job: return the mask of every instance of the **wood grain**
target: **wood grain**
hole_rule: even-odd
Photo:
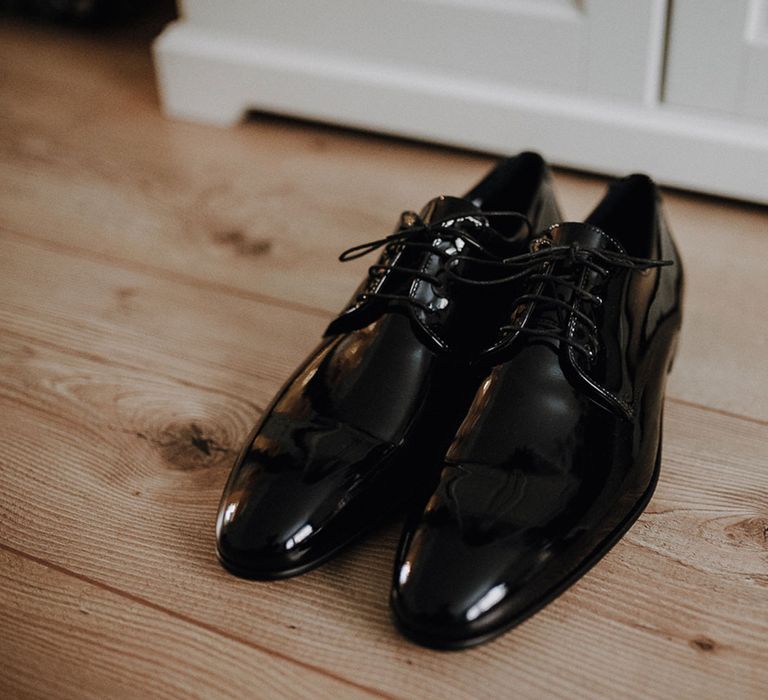
[[[3,520],[10,523],[3,536],[9,545],[223,631],[235,629],[243,639],[268,645],[288,657],[335,669],[343,679],[401,697],[440,695],[451,698],[504,696],[510,676],[516,678],[521,694],[532,697],[553,689],[552,663],[568,663],[569,693],[609,694],[610,677],[600,672],[607,649],[640,647],[642,655],[620,661],[640,677],[654,658],[656,692],[684,667],[693,691],[739,689],[746,698],[764,681],[766,619],[741,627],[761,606],[768,582],[765,546],[768,434],[766,426],[675,403],[667,409],[666,460],[661,485],[648,513],[593,574],[519,630],[484,649],[446,657],[409,646],[392,633],[385,604],[397,527],[393,527],[309,576],[274,584],[254,584],[233,579],[220,570],[211,550],[216,502],[232,459],[262,404],[307,348],[300,332],[315,316],[264,305],[253,317],[247,310],[253,303],[80,259],[75,272],[62,255],[8,240],[0,245],[0,319],[11,332],[3,338],[0,398],[7,425],[2,444]],[[252,347],[254,318],[285,344]],[[30,256],[47,286],[42,292],[22,262]],[[135,288],[130,307],[120,307],[118,289]],[[206,343],[192,343],[190,328],[207,328]],[[739,476],[730,489],[723,489],[722,473]],[[540,654],[555,638],[561,640],[548,658]],[[175,318],[157,332],[165,310]],[[718,598],[719,587],[729,592],[726,601]],[[740,446],[738,454],[731,453],[734,437]]]
[[[657,493],[639,522],[591,573],[538,615],[492,644],[465,653],[439,654],[408,644],[392,631],[386,601],[399,523],[395,520],[317,571],[282,583],[244,582],[225,574],[213,556],[213,524],[218,498],[235,454],[265,404],[316,341],[334,310],[342,305],[367,264],[335,264],[340,248],[387,232],[398,212],[443,191],[460,192],[488,166],[486,157],[265,118],[227,132],[165,121],[158,115],[146,47],[119,36],[106,38],[0,26],[0,470],[0,694],[15,697],[193,696],[459,698],[617,697],[762,698],[768,685],[768,372],[763,363],[766,321],[764,260],[768,257],[768,214],[763,210],[675,194],[668,198],[670,218],[683,248],[689,278],[686,326],[666,409],[664,461]],[[605,186],[600,179],[560,173],[556,176],[567,214],[584,216]]]
[[[95,700],[144,697],[185,699],[190,698],[295,698],[380,697],[321,673],[232,638],[222,641],[220,634],[121,593],[93,584],[58,567],[41,563],[0,546],[0,610],[5,628],[0,641],[0,697],[19,699],[25,698]]]
[[[293,308],[315,311],[327,320],[342,307],[370,261],[340,265],[334,259],[345,247],[388,234],[401,210],[420,207],[439,192],[461,194],[485,172],[493,159],[398,141],[260,117],[241,127],[224,131],[164,120],[157,109],[149,56],[132,45],[72,37],[0,27],[0,60],[7,67],[0,99],[2,130],[0,137],[0,229],[89,257]],[[768,421],[768,366],[760,360],[768,353],[768,335],[753,330],[768,326],[768,305],[760,303],[768,244],[768,211],[671,192],[666,199],[671,225],[682,250],[687,273],[686,317],[677,366],[670,385],[671,396]],[[566,217],[584,218],[606,189],[604,180],[559,173],[556,181]],[[17,58],[31,39],[39,48],[34,57]],[[99,62],[83,59],[85,55],[101,57]]]

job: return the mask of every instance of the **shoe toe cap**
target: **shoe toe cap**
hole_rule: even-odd
[[[234,573],[245,576],[271,578],[289,575],[294,569],[301,568],[307,559],[311,557],[317,518],[311,503],[291,489],[289,479],[272,479],[270,484],[260,484],[260,489],[232,490],[224,495],[217,522],[217,546],[219,557],[226,568]]]
[[[233,472],[224,493],[217,518],[217,544],[220,561],[233,573],[252,578],[277,578],[297,574],[321,562],[365,525],[367,514],[373,519],[374,513],[359,512],[358,503],[375,496],[370,477],[388,453],[388,446],[346,426],[336,424],[330,427],[296,423],[283,418],[279,433],[274,428],[275,417],[271,416]]]
[[[418,643],[437,648],[458,648],[482,641],[499,623],[499,612],[508,597],[507,584],[499,579],[497,564],[483,561],[483,552],[470,552],[451,536],[430,536],[419,532],[412,546],[396,567],[391,602],[395,622],[404,634]]]
[[[522,621],[535,611],[541,594],[551,583],[544,574],[546,557],[541,550],[515,542],[467,543],[456,530],[447,532],[420,528],[403,552],[395,568],[391,605],[395,623],[405,636],[420,644],[439,649],[461,648],[481,643]]]

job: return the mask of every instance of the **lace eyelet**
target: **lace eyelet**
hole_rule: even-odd
[[[553,244],[551,238],[544,236],[539,236],[530,242],[529,246],[529,250],[534,253],[541,251],[543,249],[552,247]]]

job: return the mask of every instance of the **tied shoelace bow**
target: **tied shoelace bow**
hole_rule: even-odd
[[[480,286],[499,285],[518,281],[531,283],[531,288],[540,287],[539,291],[526,292],[516,297],[513,302],[512,323],[500,327],[501,334],[515,333],[560,341],[593,360],[599,350],[598,327],[593,317],[576,307],[580,301],[599,307],[604,303],[601,297],[583,288],[575,281],[585,269],[604,279],[616,268],[641,271],[675,264],[670,260],[654,260],[630,256],[625,253],[581,247],[578,242],[563,246],[555,246],[548,237],[539,237],[530,243],[531,252],[499,261],[475,261],[479,264],[506,270],[522,268],[506,276],[487,279],[471,279],[454,272],[460,258],[456,258],[448,264],[448,274],[467,284]],[[516,322],[526,305],[536,303],[556,311],[556,319],[539,319],[539,326]],[[568,334],[568,325],[573,315],[586,335],[584,343]],[[567,262],[566,268],[556,272],[554,267],[557,262]],[[563,298],[557,292],[570,292],[570,298]]]
[[[527,217],[520,212],[500,211],[483,212],[479,211],[455,215],[426,223],[415,212],[407,211],[401,215],[401,229],[386,237],[350,247],[339,255],[339,262],[346,262],[357,259],[382,248],[385,261],[369,266],[367,289],[371,289],[386,276],[394,273],[406,275],[415,280],[424,280],[439,289],[443,286],[447,263],[453,259],[478,261],[482,258],[469,255],[456,255],[465,245],[456,245],[459,239],[475,248],[479,254],[483,254],[500,263],[500,257],[491,252],[467,230],[460,228],[458,224],[468,219],[481,220],[491,216],[509,217],[520,221],[530,234],[533,228]],[[408,249],[420,249],[439,258],[439,268],[432,274],[423,269],[408,267],[398,263],[398,254]],[[356,296],[357,305],[373,298],[397,301],[405,301],[429,312],[435,310],[408,294],[386,293],[378,291],[365,291]],[[482,230],[505,241],[509,239],[488,225],[482,225]],[[454,244],[448,249],[440,249],[439,243],[449,241]],[[453,274],[453,279],[463,283],[466,279]]]

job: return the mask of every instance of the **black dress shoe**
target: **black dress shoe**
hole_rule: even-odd
[[[396,563],[391,600],[395,620],[402,633],[419,643],[438,648],[459,648],[483,642],[526,619],[579,578],[609,550],[637,518],[651,497],[659,473],[664,389],[681,323],[682,272],[677,252],[661,212],[658,190],[647,176],[633,175],[614,184],[586,223],[558,223],[531,240],[529,254],[507,261],[504,272],[507,284],[517,281],[525,286],[510,321],[486,356],[495,365],[480,387],[448,451],[438,485],[423,511],[413,514],[403,536]]]
[[[449,260],[460,270],[471,270],[476,260],[498,260],[526,249],[527,227],[551,224],[559,219],[546,164],[537,154],[526,153],[504,162],[463,198],[441,197],[430,202],[420,215],[406,211],[392,236],[347,250],[340,259],[346,261],[383,247],[383,253],[345,310],[330,325],[318,347],[280,390],[232,471],[222,498],[217,523],[217,549],[221,563],[234,574],[252,578],[278,578],[299,574],[321,563],[346,543],[394,511],[418,486],[422,477],[436,480],[444,453],[482,378],[469,362],[496,333],[513,300],[458,282],[445,271]]]

